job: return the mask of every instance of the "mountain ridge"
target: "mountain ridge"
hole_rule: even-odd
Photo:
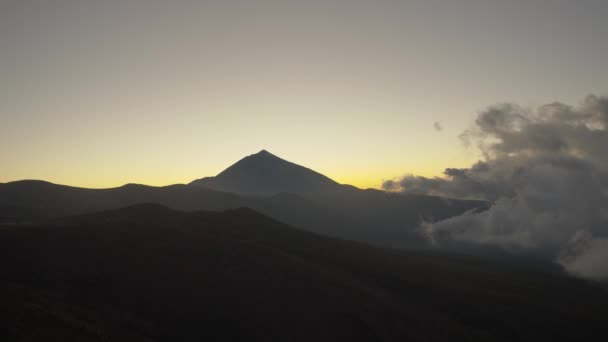
[[[176,210],[191,211],[203,210],[218,211],[247,207],[292,226],[320,234],[368,243],[379,246],[400,248],[425,246],[427,242],[415,229],[422,220],[430,222],[443,219],[485,206],[485,202],[459,200],[421,195],[402,195],[374,189],[362,190],[350,185],[340,184],[315,171],[288,161],[263,150],[241,159],[215,177],[211,177],[188,184],[177,184],[159,187],[130,183],[116,188],[94,189],[65,186],[44,181],[28,180],[0,184],[0,223],[19,224],[120,208],[141,203],[157,203]]]

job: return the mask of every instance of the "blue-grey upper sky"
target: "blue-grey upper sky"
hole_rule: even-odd
[[[264,148],[287,159],[307,165],[339,181],[362,186],[379,186],[381,181],[407,171],[428,176],[440,174],[445,166],[466,166],[479,156],[462,148],[457,137],[486,106],[499,102],[516,102],[528,107],[559,100],[573,105],[588,94],[605,95],[608,89],[608,1],[520,0],[322,1],[173,1],[0,0],[0,182],[34,177],[67,184],[97,187],[114,186],[129,182],[168,184],[214,174],[241,157]],[[444,129],[433,129],[436,122]]]

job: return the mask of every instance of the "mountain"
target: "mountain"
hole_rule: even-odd
[[[350,185],[340,184],[321,174],[302,166],[284,160],[262,149],[259,153],[244,158],[214,177],[204,178],[191,182],[190,186],[255,196],[269,200],[281,206],[276,197],[295,199],[309,204],[301,207],[302,213],[264,208],[260,208],[262,212],[299,227],[305,227],[318,232],[332,232],[328,235],[348,238],[388,247],[414,247],[424,244],[419,234],[413,231],[422,221],[431,222],[462,214],[469,210],[484,210],[487,206],[487,202],[450,199],[433,196],[389,193],[375,189],[360,189]],[[310,215],[305,212],[307,207],[316,207],[315,213]],[[326,213],[318,220],[320,212]],[[296,221],[293,216],[299,216]]]
[[[249,207],[291,225],[317,233],[389,247],[420,247],[427,244],[415,230],[418,223],[423,219],[428,221],[442,219],[484,206],[484,202],[454,200],[428,196],[405,196],[374,190],[347,190],[316,196],[287,193],[279,193],[268,197],[249,196],[212,190],[203,187],[186,185],[175,185],[160,187],[130,184],[121,187],[105,189],[89,189],[66,186],[40,181],[18,181],[0,185],[0,223],[11,224],[23,224],[71,215],[78,215],[150,202],[163,205],[173,209],[188,211],[205,210],[223,210],[241,207]]]
[[[146,202],[160,204],[176,210],[192,211],[201,210],[221,210],[248,207],[296,227],[325,235],[359,241],[380,246],[417,248],[425,246],[426,242],[416,229],[419,223],[439,220],[464,213],[469,210],[481,210],[488,204],[484,202],[449,199],[431,196],[395,194],[373,189],[362,190],[350,185],[342,185],[310,169],[288,162],[264,150],[239,161],[215,177],[204,178],[187,185],[180,184],[161,187],[132,184],[110,189],[86,189],[30,180],[0,184],[0,222],[18,224],[71,215],[77,215],[120,208]]]
[[[444,341],[448,340],[493,341],[583,340],[605,336],[605,327],[608,322],[608,294],[604,288],[562,275],[531,271],[513,266],[464,256],[381,249],[297,230],[249,209],[242,208],[221,212],[180,212],[155,204],[143,204],[120,209],[60,219],[42,225],[0,226],[0,336],[3,341],[40,339],[86,341],[250,340],[277,341]]]
[[[308,168],[289,162],[274,155],[265,150],[243,158],[214,177],[208,177],[192,181],[190,185],[200,186],[216,190],[251,195],[273,195],[279,193],[310,194],[323,193],[337,191],[341,185],[327,177]]]
[[[128,184],[117,188],[99,189],[91,189],[74,187],[33,180],[20,181],[0,184],[0,222],[24,222],[42,220],[49,218],[90,213],[104,210],[115,209],[140,203],[150,202],[164,205],[176,209],[191,211],[196,210],[220,210],[250,205],[248,199],[238,195],[201,188],[196,188],[183,185],[174,185],[162,187],[157,187],[135,184]]]

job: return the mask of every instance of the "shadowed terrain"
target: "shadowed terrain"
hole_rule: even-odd
[[[532,272],[514,266],[454,255],[380,249],[297,230],[248,209],[238,209],[221,212],[181,212],[153,204],[143,204],[122,209],[60,219],[45,224],[0,227],[0,260],[3,303],[0,332],[13,339],[36,340],[35,334],[63,340],[186,340],[212,338],[260,340],[327,341],[343,340],[362,341],[430,341],[463,340],[496,341],[585,339],[604,332],[608,310],[608,294],[603,288],[555,273]]]

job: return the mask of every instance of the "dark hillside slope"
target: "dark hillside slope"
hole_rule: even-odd
[[[604,289],[560,275],[531,272],[512,266],[461,257],[378,249],[352,242],[328,238],[291,228],[249,209],[239,209],[222,212],[182,213],[152,203],[117,210],[58,220],[45,226],[16,227],[7,226],[0,229],[0,282],[4,288],[18,288],[20,298],[28,298],[25,304],[18,302],[4,308],[1,332],[19,337],[57,317],[69,323],[65,329],[51,330],[47,338],[61,338],[64,333],[78,335],[80,326],[89,327],[100,336],[127,336],[158,341],[216,339],[316,341],[436,341],[455,340],[500,341],[577,340],[606,335],[605,327],[608,322],[608,295]],[[32,307],[37,311],[54,313],[39,320],[20,320],[13,312]]]

